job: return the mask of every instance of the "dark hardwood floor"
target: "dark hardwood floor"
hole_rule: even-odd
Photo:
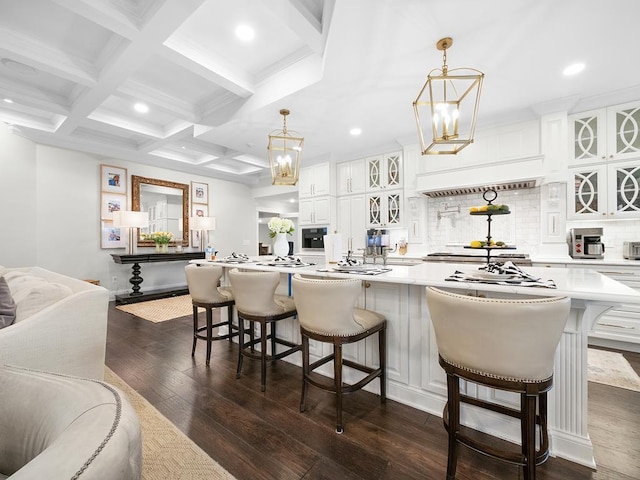
[[[300,386],[300,368],[282,361],[269,366],[266,393],[260,393],[259,362],[245,360],[242,379],[236,380],[237,345],[222,341],[214,342],[210,367],[205,366],[205,344],[199,341],[195,357],[191,357],[192,325],[190,316],[155,324],[118,310],[110,304],[106,365],[143,396],[213,458],[239,479],[404,479],[444,479],[446,468],[446,435],[440,418],[390,400],[383,406],[374,394],[358,392],[347,396],[344,403],[345,434],[337,435],[334,431],[334,405],[333,396],[310,387],[307,412],[299,413]],[[597,471],[557,458],[551,458],[537,470],[539,480],[636,480],[640,478],[640,392],[589,383],[589,429],[599,467]],[[457,475],[458,480],[521,479],[518,467],[503,464],[462,448]],[[636,371],[640,372],[640,354],[624,353]]]

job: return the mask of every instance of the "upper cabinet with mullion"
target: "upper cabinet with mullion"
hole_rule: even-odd
[[[629,161],[612,163],[605,165],[595,165],[571,168],[571,188],[567,188],[568,196],[568,219],[605,219],[640,218],[640,158]]]
[[[571,155],[569,164],[573,166],[623,160],[640,157],[640,102],[633,102],[569,116],[569,129],[571,137],[570,151]]]
[[[403,187],[402,180],[402,152],[394,152],[392,153],[366,158],[367,176],[367,191],[370,192],[386,189],[398,189]]]

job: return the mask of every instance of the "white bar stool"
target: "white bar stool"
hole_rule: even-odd
[[[227,339],[231,342],[233,337],[237,335],[236,327],[232,324],[234,299],[230,288],[218,286],[223,273],[223,268],[219,266],[190,264],[185,267],[185,271],[189,292],[192,299],[193,313],[193,342],[191,356],[195,355],[197,340],[206,340],[206,366],[210,364],[212,341]],[[228,307],[228,320],[213,324],[213,308]],[[198,322],[198,307],[205,309],[206,315],[206,325],[200,326]],[[213,337],[213,328],[225,326],[229,329],[227,333]]]
[[[448,434],[447,480],[455,479],[459,443],[483,454],[522,467],[525,480],[534,480],[536,476],[535,466],[547,460],[549,453],[547,425],[547,392],[552,388],[555,353],[569,315],[570,301],[569,297],[554,297],[515,299],[483,298],[452,293],[431,287],[426,287],[426,298],[436,337],[440,363],[447,375],[447,390],[448,398],[443,414],[443,422]],[[521,451],[499,449],[462,432],[460,426],[460,406],[462,402],[520,419],[521,429]],[[460,379],[493,388],[520,394],[520,410],[460,394]],[[536,449],[536,425],[539,425],[539,448]]]
[[[343,395],[359,390],[376,378],[380,378],[380,394],[381,404],[386,402],[386,320],[384,316],[375,312],[354,307],[361,292],[361,281],[357,279],[332,280],[305,278],[296,273],[292,280],[293,295],[297,310],[302,338],[303,380],[300,411],[305,412],[308,384],[313,385],[321,389],[335,393],[336,397],[336,433],[343,433],[342,402]],[[342,358],[342,345],[360,341],[376,333],[378,337],[380,364],[377,369]],[[309,351],[309,339],[332,344],[333,353],[310,364]],[[367,374],[364,378],[352,385],[343,384],[342,371],[343,364]],[[313,370],[331,361],[334,361],[334,379],[329,383]]]

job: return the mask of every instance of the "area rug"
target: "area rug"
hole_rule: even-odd
[[[115,386],[126,394],[139,417],[142,434],[142,448],[143,462],[142,480],[234,480],[235,478],[216,462],[176,427],[143,397],[107,367],[105,367],[105,382]]]
[[[117,309],[132,314],[149,321],[157,323],[176,318],[192,315],[192,303],[190,295],[183,295],[155,300],[116,306]]]
[[[588,348],[588,380],[594,382],[636,391],[640,391],[640,378],[622,354],[603,350]]]

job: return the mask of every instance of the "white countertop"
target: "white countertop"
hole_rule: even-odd
[[[555,280],[556,289],[527,286],[484,284],[446,281],[445,279],[458,270],[468,272],[478,269],[479,265],[466,263],[462,264],[430,262],[424,262],[417,265],[407,266],[391,265],[391,271],[376,275],[366,275],[352,274],[330,271],[317,271],[329,268],[319,259],[317,265],[301,267],[271,266],[259,265],[255,263],[225,263],[217,260],[215,264],[230,268],[238,267],[244,269],[271,271],[292,274],[297,273],[321,277],[356,278],[369,282],[396,283],[423,286],[433,286],[453,289],[478,290],[537,296],[569,296],[574,299],[580,299],[610,303],[619,303],[640,304],[640,293],[588,267],[583,268],[523,267],[523,270],[544,280]],[[258,262],[267,261],[270,257],[254,257]],[[199,263],[204,261],[193,260],[192,263]]]

